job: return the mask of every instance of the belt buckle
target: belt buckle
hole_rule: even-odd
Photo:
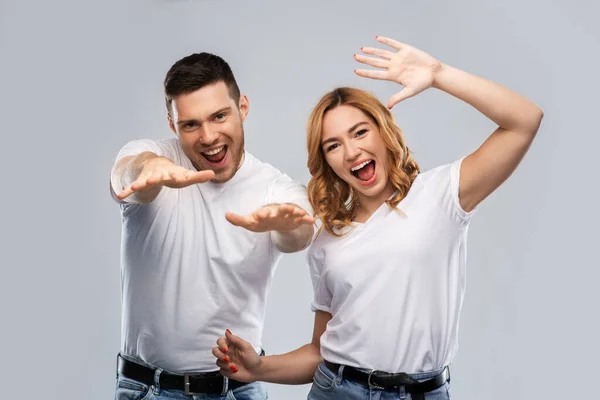
[[[371,382],[371,379],[374,372],[384,372],[374,369],[370,371],[368,375],[368,380],[367,382],[368,386],[374,388],[383,390],[386,388],[384,387]]]
[[[184,393],[189,396],[191,395],[200,394],[198,393],[192,392],[189,390],[190,384],[189,380],[190,376],[189,374],[184,374]]]

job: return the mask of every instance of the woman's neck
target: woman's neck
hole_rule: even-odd
[[[387,187],[375,196],[365,196],[358,193],[358,203],[359,203],[354,220],[356,222],[363,222],[367,220],[373,213],[379,209],[384,202],[390,198],[395,191],[394,187],[390,183]]]

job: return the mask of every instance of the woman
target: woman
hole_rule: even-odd
[[[381,70],[355,70],[359,76],[396,82],[404,88],[391,98],[387,108],[365,91],[342,87],[325,95],[312,112],[308,126],[308,164],[312,177],[308,186],[311,203],[322,226],[308,254],[314,293],[315,324],[312,342],[290,353],[260,358],[244,340],[228,331],[213,351],[222,374],[237,380],[297,384],[314,381],[308,399],[404,399],[409,392],[413,399],[449,399],[449,368],[457,349],[458,322],[464,293],[467,231],[476,207],[512,174],[528,150],[544,116],[540,108],[507,88],[444,64],[419,49],[379,36],[378,41],[395,49],[362,48],[363,55],[354,55],[358,61]],[[470,104],[498,125],[494,133],[471,155],[422,173],[410,153],[388,108],[430,87],[434,87]]]

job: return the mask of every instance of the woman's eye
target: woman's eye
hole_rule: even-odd
[[[334,144],[332,145],[328,147],[327,147],[326,151],[328,152],[334,149],[338,146],[338,144]]]

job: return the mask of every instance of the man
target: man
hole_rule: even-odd
[[[232,326],[260,352],[266,297],[273,273],[281,254],[299,251],[307,247],[312,239],[314,220],[307,211],[310,207],[305,187],[245,151],[243,123],[249,111],[249,98],[241,94],[229,65],[217,55],[202,53],[188,56],[176,62],[167,73],[164,83],[168,122],[176,137],[156,141],[145,139],[130,141],[119,152],[111,172],[112,195],[120,203],[122,218],[122,343],[118,361],[116,400],[139,399],[148,395],[161,399],[182,398],[182,394],[202,396],[211,399],[267,399],[266,388],[261,384],[247,384],[224,378],[218,371],[211,349],[225,328]]]

